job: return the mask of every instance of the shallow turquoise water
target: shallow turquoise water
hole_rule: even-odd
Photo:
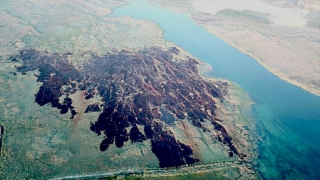
[[[253,108],[257,121],[258,133],[262,139],[259,143],[259,155],[256,168],[261,171],[262,175],[268,179],[316,179],[320,178],[320,172],[318,169],[320,166],[320,97],[314,95],[282,80],[268,71],[253,59],[239,51],[220,39],[209,33],[203,28],[196,25],[190,20],[187,15],[174,13],[161,8],[144,0],[128,1],[132,4],[114,10],[111,16],[130,16],[140,19],[146,19],[158,23],[160,27],[164,30],[164,38],[174,43],[188,51],[196,57],[212,65],[213,69],[212,76],[229,79],[237,83],[251,95],[256,103]]]

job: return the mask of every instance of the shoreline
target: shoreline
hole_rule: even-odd
[[[191,17],[189,17],[195,24],[205,29],[211,34],[215,36],[224,41],[236,49],[245,54],[249,56],[259,63],[259,64],[265,68],[270,72],[281,79],[291,84],[299,87],[308,92],[313,94],[317,96],[320,96],[320,90],[316,90],[309,87],[303,84],[297,82],[288,78],[281,74],[276,73],[273,69],[270,68],[257,57],[254,55],[244,50],[240,47],[229,41],[225,38],[221,36],[214,33],[205,27],[205,26],[195,22]]]

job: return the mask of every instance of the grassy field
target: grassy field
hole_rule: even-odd
[[[221,173],[221,171],[215,170],[208,170],[210,171],[196,172],[189,173],[183,174],[168,174],[150,175],[151,174],[145,175],[138,174],[124,175],[117,175],[106,177],[102,177],[96,179],[100,180],[169,180],[167,179],[174,180],[222,180],[229,179],[231,178]],[[80,179],[83,180],[85,179]]]
[[[320,29],[320,22],[310,21],[309,20],[305,26],[306,27],[318,29]]]
[[[124,178],[127,180],[169,180],[167,179],[174,180],[219,180],[226,179],[225,177],[218,172],[216,171],[211,171],[207,172],[193,173],[178,175],[167,176],[151,177],[142,177],[134,176],[134,175]]]
[[[306,15],[306,19],[307,18],[310,20],[317,21],[315,22],[320,22],[320,12],[312,11],[311,11]]]
[[[225,9],[223,10],[218,12],[217,15],[225,16],[227,17],[238,18],[253,21],[262,23],[267,24],[269,24],[269,20],[270,14],[266,13],[258,12],[249,10],[245,10],[241,11],[230,9]]]
[[[160,5],[165,8],[169,8],[171,10],[179,12],[187,12],[187,11],[192,9],[192,0],[182,0],[184,1],[180,0],[181,1],[177,0],[176,1],[168,0],[150,0],[150,1]]]

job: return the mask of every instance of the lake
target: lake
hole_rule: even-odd
[[[259,156],[256,160],[257,165],[255,167],[261,172],[262,176],[268,179],[316,179],[320,178],[320,172],[318,169],[320,166],[320,97],[314,95],[275,76],[249,56],[241,52],[217,37],[211,34],[203,28],[195,24],[184,14],[179,14],[165,10],[154,4],[150,3],[146,0],[132,1],[129,0],[130,4],[114,10],[110,17],[123,16],[129,16],[140,19],[144,19],[152,21],[158,24],[164,30],[164,39],[174,43],[183,48],[197,58],[212,65],[213,71],[210,76],[228,79],[237,83],[254,99],[256,104],[252,107],[257,123],[257,132],[261,138],[258,145]]]

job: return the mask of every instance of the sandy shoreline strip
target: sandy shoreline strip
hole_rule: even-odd
[[[189,17],[195,24],[201,27],[202,27],[208,31],[208,32],[224,41],[233,47],[245,54],[249,56],[255,60],[262,66],[272,73],[273,74],[277,76],[281,79],[289,83],[299,87],[315,95],[320,96],[320,91],[318,90],[313,89],[305,85],[289,79],[283,75],[281,74],[276,73],[273,69],[270,68],[257,57],[250,53],[242,49],[241,47],[237,46],[233,43],[229,41],[225,38],[211,31],[204,26],[192,20],[193,19]]]

